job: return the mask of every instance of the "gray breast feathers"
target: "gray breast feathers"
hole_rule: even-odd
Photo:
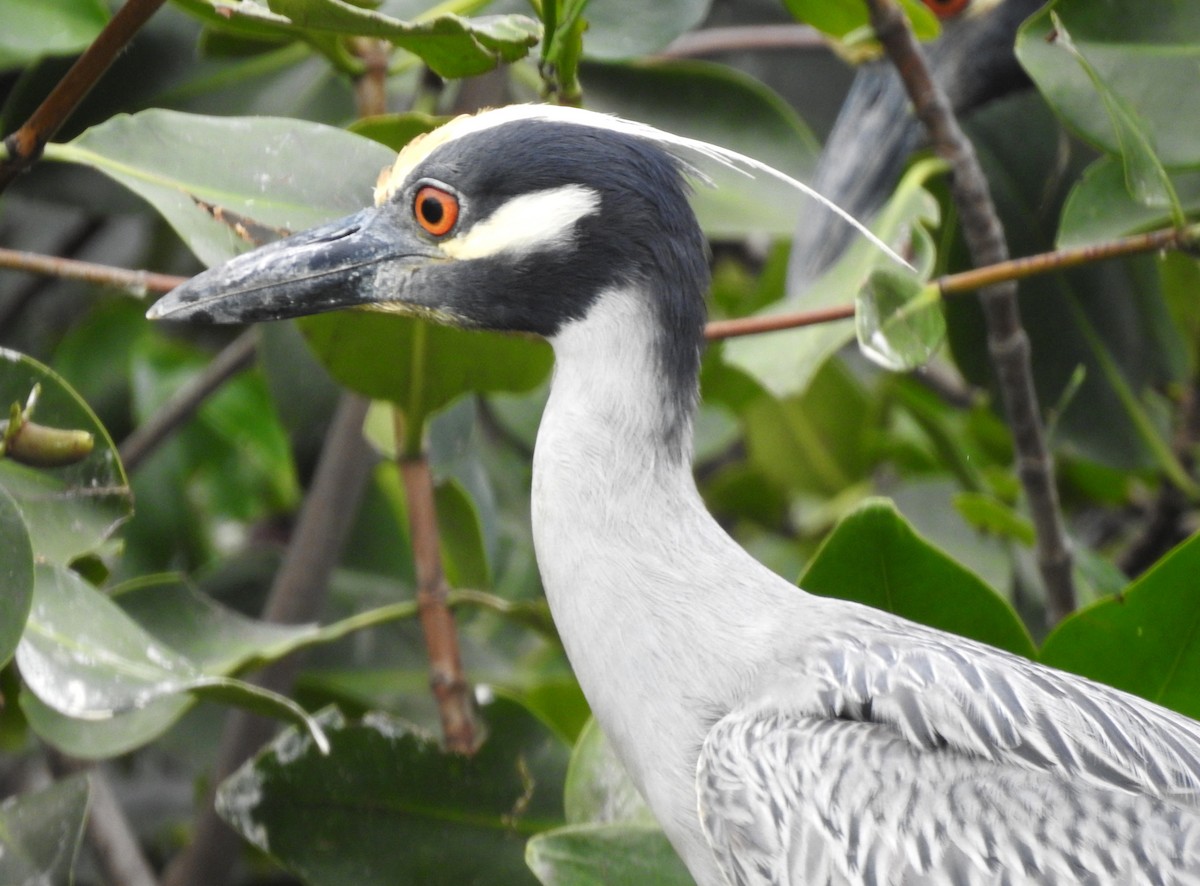
[[[1200,883],[1200,724],[1121,692],[984,647],[933,632],[897,633],[876,623],[870,631],[832,637],[782,669],[743,705],[723,717],[707,735],[697,766],[697,791],[703,826],[723,869],[733,884],[912,883]]]

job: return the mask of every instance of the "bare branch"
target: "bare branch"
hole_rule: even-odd
[[[162,274],[141,270],[129,270],[75,259],[61,258],[23,251],[0,248],[0,267],[44,275],[122,288],[139,295],[149,292],[167,292],[186,281],[186,277]]]
[[[119,446],[119,455],[126,470],[131,472],[166,439],[194,415],[209,396],[231,378],[252,365],[256,356],[258,339],[256,331],[252,329],[244,332],[222,350],[208,365],[203,372],[175,393],[160,410],[146,422],[134,430]]]
[[[470,688],[463,671],[454,616],[448,605],[449,588],[442,569],[440,541],[431,467],[424,454],[414,457],[400,457],[399,465],[408,507],[409,527],[417,577],[417,598],[420,618],[429,657],[431,688],[438,705],[445,746],[450,751],[469,754],[476,750],[483,737],[477,722]]]
[[[93,87],[126,45],[165,0],[126,0],[101,32],[76,61],[46,98],[19,129],[3,140],[9,156],[0,161],[0,193],[19,174],[39,159],[45,145]]]
[[[988,331],[989,351],[1016,448],[1017,472],[1027,497],[1037,537],[1037,561],[1047,594],[1047,619],[1052,625],[1075,608],[1072,556],[1058,499],[1052,457],[1047,447],[1032,373],[1029,339],[1021,323],[1015,281],[989,285],[979,293]],[[1007,244],[985,179],[972,146],[957,123],[947,97],[931,77],[926,61],[904,15],[893,0],[867,0],[874,30],[905,85],[916,114],[928,131],[936,153],[951,164],[951,190],[971,256],[978,267],[1008,260]]]

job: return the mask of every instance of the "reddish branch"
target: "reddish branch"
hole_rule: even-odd
[[[1018,475],[1028,500],[1037,538],[1037,561],[1047,594],[1047,619],[1052,625],[1075,608],[1072,556],[1059,504],[1052,458],[1048,449],[1033,380],[1029,339],[1021,323],[1015,281],[990,284],[979,293],[988,332],[989,351],[1015,445]],[[917,116],[928,130],[935,152],[951,164],[951,193],[961,219],[963,232],[974,263],[980,267],[1008,260],[1007,244],[974,148],[960,128],[944,93],[931,77],[926,61],[904,15],[893,0],[867,0],[873,28],[902,79]]]
[[[454,617],[447,603],[449,588],[443,573],[439,533],[431,468],[427,458],[423,455],[413,458],[400,458],[399,463],[408,509],[410,538],[415,560],[418,611],[426,643],[430,669],[430,684],[438,706],[445,746],[450,751],[467,754],[474,753],[482,738],[476,722],[470,687],[464,676]]]
[[[9,156],[0,163],[0,191],[39,158],[45,145],[88,93],[136,33],[162,4],[165,0],[127,0],[100,33],[23,125],[3,140]]]

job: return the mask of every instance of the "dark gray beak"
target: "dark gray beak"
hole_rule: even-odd
[[[214,323],[244,323],[293,317],[401,299],[405,279],[438,256],[436,249],[396,221],[388,206],[367,209],[346,218],[292,236],[257,249],[201,273],[175,289],[149,309],[147,318]]]

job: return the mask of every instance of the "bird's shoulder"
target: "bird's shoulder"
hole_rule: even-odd
[[[1149,794],[1200,806],[1200,722],[1108,686],[988,646],[866,609],[862,618],[808,641],[791,657],[784,657],[760,673],[758,681],[728,713],[755,719],[756,711],[833,720],[878,723],[918,750],[939,749],[1028,769],[1056,771],[1095,784]]]

